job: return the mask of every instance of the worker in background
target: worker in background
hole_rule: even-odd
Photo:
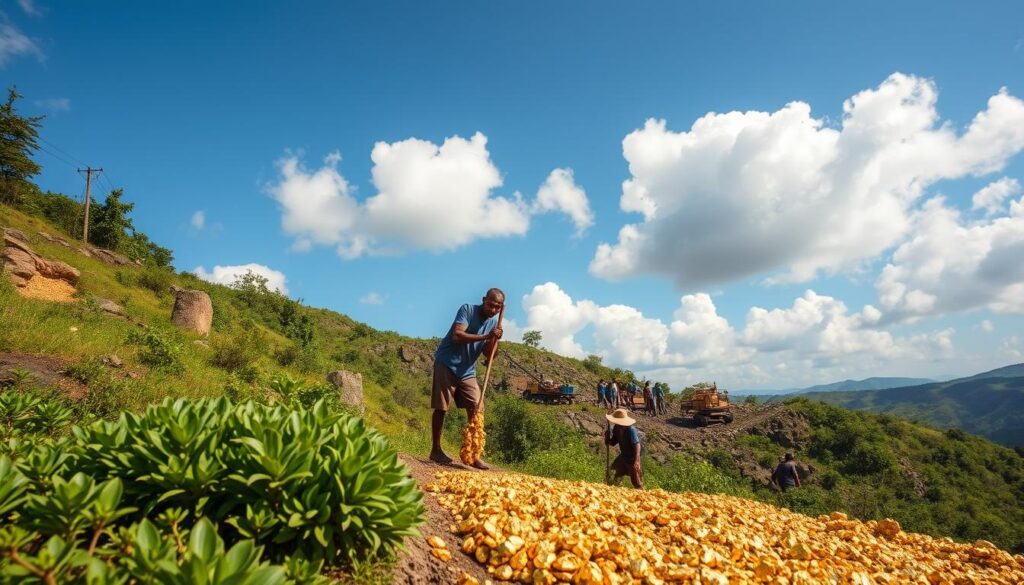
[[[784,460],[778,465],[772,475],[772,480],[784,491],[789,488],[796,487],[800,487],[800,479],[793,453],[787,451],[784,456]]]
[[[648,416],[656,416],[656,408],[654,396],[650,381],[646,381],[643,389],[643,393],[645,404],[645,411]]]
[[[605,407],[609,407],[608,402],[608,388],[606,383],[602,378],[598,384],[597,390],[598,400],[598,406]]]
[[[615,408],[621,405],[621,401],[622,399],[620,389],[618,384],[617,379],[613,378],[608,386],[610,402],[610,407]]]
[[[656,383],[653,388],[653,392],[655,401],[655,408],[656,414],[659,414],[663,415],[667,413],[665,401],[665,395],[664,386],[660,383]]]
[[[639,389],[637,385],[634,380],[630,380],[629,384],[627,386],[629,397],[629,408],[634,408],[636,403],[636,396],[638,393]]]
[[[636,421],[630,417],[628,411],[623,408],[618,408],[610,414],[604,416],[610,424],[605,436],[606,445],[619,447],[620,452],[611,464],[613,475],[610,483],[615,486],[623,476],[629,476],[633,487],[643,489],[641,462],[641,446],[639,434],[635,426]]]

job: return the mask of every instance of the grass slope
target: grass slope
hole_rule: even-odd
[[[309,388],[323,387],[326,372],[340,368],[363,374],[366,421],[383,432],[402,451],[424,454],[428,451],[430,366],[437,339],[415,339],[369,327],[336,312],[303,306],[261,288],[238,289],[203,282],[191,275],[153,267],[114,268],[34,236],[37,231],[60,232],[44,222],[0,204],[0,226],[17,227],[31,236],[34,249],[44,257],[61,259],[82,270],[78,301],[67,306],[20,297],[6,278],[0,278],[0,352],[30,352],[58,356],[69,364],[69,371],[90,388],[83,409],[108,418],[125,409],[136,410],[165,397],[202,397],[226,394],[237,399],[267,400],[283,375]],[[961,539],[985,538],[1009,549],[1024,550],[1024,460],[1012,451],[973,437],[954,436],[894,419],[799,401],[790,408],[802,409],[810,424],[810,439],[797,450],[797,456],[814,466],[806,488],[779,495],[751,483],[735,462],[753,456],[765,468],[776,463],[784,447],[763,435],[742,435],[727,449],[708,449],[697,458],[666,452],[646,461],[645,472],[650,487],[744,495],[812,514],[839,509],[864,519],[893,516],[909,529]],[[499,464],[529,473],[568,479],[602,480],[604,455],[558,417],[566,408],[591,410],[593,406],[542,407],[499,393],[488,400],[489,451]],[[505,342],[502,349],[531,370],[571,384],[591,396],[598,378],[624,377],[629,373],[518,344]],[[171,284],[208,291],[215,310],[213,330],[207,341],[171,327]],[[96,310],[96,297],[116,300],[139,326]],[[449,416],[444,440],[452,452],[458,451],[461,411]],[[499,358],[491,375],[497,386],[521,373]],[[98,358],[114,353],[126,362],[123,370],[108,369]]]

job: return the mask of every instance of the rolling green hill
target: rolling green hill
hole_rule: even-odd
[[[0,204],[0,225],[24,231],[38,254],[70,263],[82,272],[74,302],[63,304],[22,297],[7,278],[0,278],[0,356],[47,362],[60,379],[57,392],[67,392],[66,382],[77,388],[64,397],[76,413],[76,422],[97,416],[113,420],[123,410],[137,411],[166,397],[200,398],[223,396],[266,403],[279,399],[284,391],[298,392],[306,403],[334,392],[324,381],[327,372],[342,368],[363,375],[365,419],[401,451],[422,455],[428,451],[430,370],[436,339],[418,339],[375,329],[337,312],[306,306],[268,290],[257,280],[242,281],[231,287],[212,284],[149,261],[140,266],[111,266],[40,236],[41,231],[73,240],[55,224]],[[1011,550],[1024,551],[1024,461],[1018,453],[979,438],[941,432],[883,415],[860,413],[799,398],[777,407],[755,406],[777,414],[767,425],[735,431],[725,426],[714,431],[720,442],[682,441],[673,433],[686,430],[669,415],[660,427],[646,426],[651,447],[644,466],[648,487],[728,493],[770,502],[812,515],[839,509],[862,519],[897,518],[906,529],[964,540],[983,538]],[[538,406],[499,392],[490,397],[487,415],[489,456],[507,468],[540,475],[601,481],[604,455],[582,431],[566,423],[567,414],[587,414],[599,420],[603,412],[590,405]],[[504,343],[502,349],[530,370],[574,384],[592,398],[598,377],[627,377],[629,372],[607,368],[598,359],[576,360],[520,344]],[[206,339],[172,327],[170,285],[203,290],[211,295],[215,313],[212,332]],[[809,466],[804,489],[780,494],[770,491],[762,480],[787,448]],[[445,438],[448,450],[457,452],[462,419],[458,411],[447,418]],[[498,358],[492,376],[497,386],[522,373]],[[126,317],[113,317],[99,308],[103,298],[122,305]],[[1019,393],[1019,382],[1009,378],[1000,389]],[[980,403],[992,393],[981,392],[974,402]],[[124,364],[113,368],[111,355]],[[668,449],[673,441],[685,449]],[[470,299],[480,292],[465,291]]]
[[[982,374],[959,380],[908,387],[869,391],[814,393],[803,395],[809,398],[852,409],[886,413],[909,420],[922,422],[940,428],[957,428],[1007,446],[1024,446],[1024,377],[992,377]],[[1024,368],[1019,365],[1000,369],[1005,373],[1012,373]]]

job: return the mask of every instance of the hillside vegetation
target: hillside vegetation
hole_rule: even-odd
[[[810,393],[806,397],[851,409],[886,413],[909,420],[918,421],[943,429],[954,428],[982,436],[1007,446],[1024,446],[1024,375],[1012,376],[1023,373],[1024,367],[1018,365],[1003,368],[999,371],[948,382],[871,391]]]
[[[242,279],[232,287],[211,284],[147,260],[143,266],[113,267],[37,236],[39,231],[70,237],[42,218],[0,204],[0,224],[24,231],[39,254],[70,263],[82,272],[75,303],[61,304],[23,298],[6,279],[0,279],[0,352],[55,355],[74,382],[88,390],[79,398],[62,397],[75,423],[96,416],[113,421],[122,410],[137,412],[166,398],[228,398],[272,405],[288,395],[306,406],[333,397],[333,389],[325,381],[326,372],[340,368],[363,374],[365,419],[401,451],[424,454],[428,451],[430,365],[437,340],[417,339],[375,329],[332,311],[309,307],[267,289],[258,276]],[[966,540],[985,538],[1006,549],[1024,552],[1024,463],[1017,453],[963,433],[946,433],[893,418],[853,412],[800,399],[785,406],[808,422],[803,438],[795,444],[760,428],[731,437],[728,443],[677,451],[653,448],[644,462],[647,485],[669,490],[723,493],[761,500],[813,515],[840,510],[864,520],[894,517],[909,530]],[[529,404],[500,390],[504,382],[523,373],[499,357],[494,366],[495,393],[489,398],[487,413],[489,458],[509,468],[559,479],[603,480],[604,452],[564,419],[566,413],[576,412],[599,418],[604,411],[585,405],[550,407]],[[501,347],[529,370],[572,383],[591,399],[599,377],[628,377],[629,372],[603,367],[599,359],[575,360],[519,344],[505,343]],[[207,340],[171,327],[171,285],[207,291],[214,305],[213,330]],[[767,489],[762,478],[788,447],[811,466],[805,489],[778,494]],[[460,411],[447,419],[445,439],[449,449],[457,452]],[[97,309],[99,299],[111,299],[124,306],[127,319],[112,317]],[[102,359],[115,354],[124,362],[121,368],[109,367]],[[664,438],[651,428],[647,439],[655,446]]]

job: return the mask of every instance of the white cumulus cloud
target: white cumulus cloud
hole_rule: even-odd
[[[583,188],[576,184],[572,169],[559,168],[552,171],[538,191],[533,207],[534,213],[541,213],[557,211],[567,214],[575,225],[577,237],[582,235],[594,222],[594,215],[589,205],[589,201]]]
[[[205,226],[205,211],[201,210],[196,210],[193,214],[190,221],[192,227],[197,230],[202,230]]]
[[[541,188],[537,201],[531,206],[517,191],[508,197],[495,194],[503,185],[502,175],[490,157],[486,136],[477,132],[469,140],[458,136],[449,137],[440,145],[414,138],[392,143],[378,142],[372,150],[372,178],[376,193],[363,201],[358,201],[348,181],[337,169],[341,156],[334,152],[326,158],[322,167],[315,170],[304,168],[298,155],[288,155],[278,163],[281,173],[280,180],[267,189],[281,206],[283,230],[296,238],[292,250],[305,251],[316,245],[332,245],[344,259],[363,255],[399,253],[413,249],[440,252],[464,246],[477,239],[516,236],[527,234],[532,213],[559,211],[568,214],[580,231],[593,221],[585,193],[573,180],[571,169],[556,169]]]
[[[1024,313],[1024,197],[1011,203],[1009,214],[975,222],[966,222],[958,210],[947,205],[941,196],[929,199],[913,217],[911,236],[898,247],[876,281],[876,287],[888,320],[913,319],[987,307],[997,313]]]
[[[223,266],[219,265],[214,266],[212,271],[208,271],[202,266],[198,266],[192,272],[201,279],[210,282],[225,285],[230,285],[236,282],[239,277],[251,272],[267,279],[267,286],[269,290],[275,290],[287,295],[286,278],[284,273],[256,263]]]
[[[742,379],[752,386],[797,371],[813,379],[866,372],[897,360],[905,362],[927,362],[952,356],[952,328],[900,337],[880,328],[880,310],[868,305],[858,312],[850,312],[842,301],[809,290],[789,308],[751,308],[740,333],[718,311],[711,296],[705,293],[684,295],[670,322],[648,317],[636,308],[620,304],[601,306],[589,300],[575,300],[553,281],[535,286],[521,301],[528,318],[524,329],[542,332],[541,345],[559,354],[580,358],[590,354],[600,355],[608,365],[638,369],[648,374],[692,379]]]
[[[359,301],[361,304],[374,305],[382,305],[386,300],[386,295],[382,295],[381,293],[371,291],[365,295],[360,298]]]
[[[592,274],[614,281],[645,273],[667,276],[685,289],[768,273],[778,281],[807,281],[823,270],[830,273],[857,268],[898,243],[910,228],[910,212],[928,187],[940,180],[995,172],[1024,147],[1024,102],[1001,89],[961,134],[940,120],[936,108],[938,90],[930,80],[898,73],[890,76],[879,87],[860,92],[844,102],[841,126],[833,129],[811,114],[810,104],[795,101],[775,112],[708,113],[683,132],[671,131],[664,120],[651,120],[623,140],[623,153],[632,176],[622,184],[621,209],[641,214],[644,221],[623,226],[615,243],[600,243],[589,268]]]
[[[991,183],[977,192],[972,197],[972,210],[984,209],[987,215],[992,215],[1001,211],[1004,200],[1021,192],[1021,185],[1016,179],[1012,179],[1007,177],[1004,177],[999,180]]]
[[[54,113],[71,111],[71,102],[69,98],[63,97],[59,98],[52,98],[37,100],[33,102],[36,106]]]
[[[17,57],[24,55],[28,55],[35,56],[38,60],[42,60],[44,56],[42,51],[34,41],[23,33],[16,27],[0,19],[0,67],[4,67],[12,60]]]

